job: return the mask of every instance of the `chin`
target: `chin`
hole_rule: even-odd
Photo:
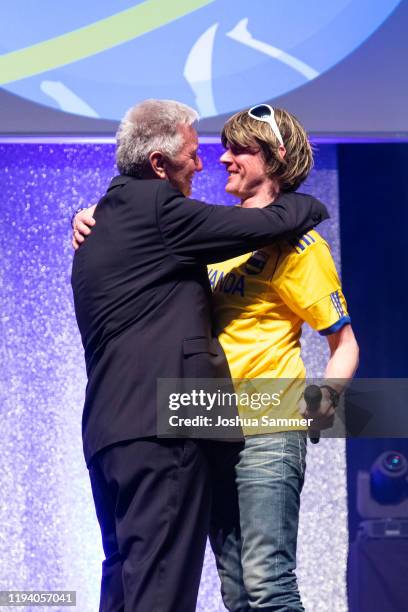
[[[233,188],[233,186],[227,183],[225,187],[225,191],[230,194],[238,197],[240,196],[239,191],[239,190]]]

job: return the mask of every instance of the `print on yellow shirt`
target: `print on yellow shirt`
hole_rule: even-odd
[[[328,244],[316,231],[312,230],[294,242],[283,241],[257,251],[223,262],[209,266],[208,273],[213,292],[213,314],[217,333],[227,357],[233,379],[250,379],[257,391],[264,391],[270,394],[284,390],[278,415],[290,418],[299,418],[298,403],[303,391],[306,372],[300,353],[300,339],[302,325],[305,321],[322,335],[333,333],[350,321],[340,282]],[[264,415],[276,416],[277,407],[270,407],[257,414],[259,418]],[[245,431],[246,435],[287,429],[262,427],[261,431]],[[248,410],[241,405],[239,413],[247,418]]]

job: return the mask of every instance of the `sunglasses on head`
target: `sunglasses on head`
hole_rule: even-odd
[[[254,106],[248,110],[248,114],[251,118],[268,123],[279,142],[284,147],[283,139],[275,119],[274,110],[270,105],[266,104],[260,104],[255,106]]]

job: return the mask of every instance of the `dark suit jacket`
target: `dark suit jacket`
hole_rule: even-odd
[[[165,180],[140,180],[127,176],[120,176],[113,179],[107,192],[96,208],[95,218],[97,222],[91,234],[75,254],[72,275],[76,317],[83,341],[88,378],[83,418],[83,437],[85,458],[88,463],[97,451],[120,440],[156,435],[156,378],[225,378],[230,375],[225,356],[212,330],[210,307],[211,292],[206,269],[207,263],[223,260],[261,247],[284,235],[309,229],[328,216],[325,207],[313,197],[299,194],[283,194],[272,206],[262,209],[247,209],[209,205],[184,197]]]

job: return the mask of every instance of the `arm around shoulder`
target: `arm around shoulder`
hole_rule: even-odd
[[[309,229],[328,216],[326,208],[317,199],[299,194],[285,194],[272,205],[265,208],[248,209],[206,204],[196,200],[183,197],[181,193],[163,181],[163,185],[158,193],[158,222],[164,242],[180,262],[186,264],[205,264],[233,257],[261,247],[283,238]]]

